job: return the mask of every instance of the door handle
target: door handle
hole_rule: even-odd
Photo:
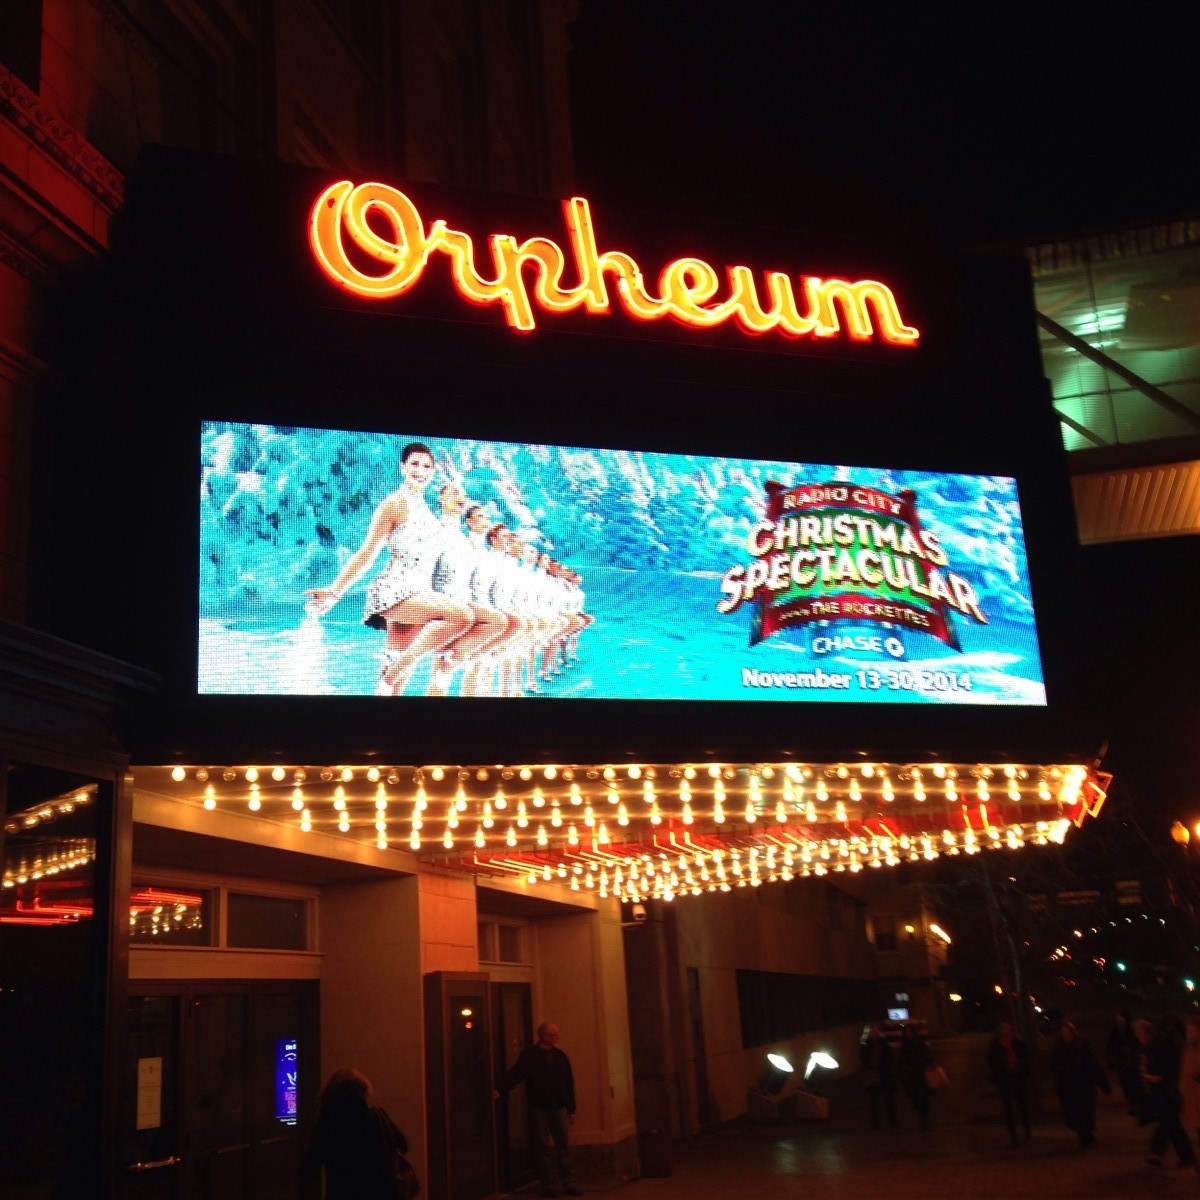
[[[258,1145],[263,1146],[277,1144],[289,1141],[290,1139],[288,1135],[280,1135],[280,1136],[259,1140]]]
[[[181,1157],[172,1155],[161,1160],[146,1162],[135,1162],[128,1167],[129,1172],[145,1172],[171,1166],[177,1165],[182,1161]]]
[[[250,1143],[243,1143],[232,1145],[213,1148],[212,1153],[216,1155],[247,1150],[250,1148]]]

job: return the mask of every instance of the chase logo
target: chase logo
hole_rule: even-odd
[[[813,654],[821,656],[831,654],[886,654],[894,659],[904,658],[905,648],[903,641],[895,635],[885,637],[878,634],[842,634],[840,635],[821,635],[812,639],[811,648]]]

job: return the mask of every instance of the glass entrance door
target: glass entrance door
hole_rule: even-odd
[[[497,1101],[496,1140],[497,1166],[501,1187],[508,1192],[516,1191],[535,1179],[528,1105],[523,1088]],[[493,1018],[493,1049],[495,1078],[499,1080],[532,1040],[532,1000],[530,984],[497,982],[491,984],[491,999]]]
[[[130,1053],[123,1110],[125,1158],[129,1200],[295,1200],[301,1147],[298,1112],[311,1109],[318,1086],[317,991],[312,983],[233,983],[229,984],[157,985],[153,994],[130,998]]]
[[[193,994],[188,1011],[189,1026],[187,1108],[187,1125],[189,1136],[189,1176],[193,1185],[190,1195],[197,1198],[220,1197],[242,1198],[246,1193],[246,1176],[250,1145],[247,1124],[247,994],[237,992]]]
[[[179,1200],[182,1159],[179,1114],[180,1017],[182,998],[177,994],[131,996],[128,1002],[129,1046],[122,1117],[123,1160],[127,1176],[122,1194],[130,1200]]]

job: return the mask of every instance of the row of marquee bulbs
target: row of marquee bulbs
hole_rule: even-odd
[[[90,803],[92,797],[90,789],[81,789],[78,791],[56,797],[33,806],[22,812],[14,813],[5,821],[4,830],[7,836],[15,836],[35,829],[41,825],[50,823],[60,816],[65,816]]]
[[[7,889],[61,874],[70,874],[91,862],[95,856],[95,843],[93,839],[65,839],[55,844],[52,849],[41,849],[29,854],[18,853],[13,859],[6,860],[0,886]]]
[[[228,783],[242,778],[251,785],[268,778],[276,784],[289,780],[298,785],[316,781],[350,783],[361,775],[372,783],[402,784],[406,775],[414,786],[456,777],[459,782],[520,779],[524,783],[539,777],[547,781],[571,782],[581,778],[611,782],[620,779],[655,781],[661,775],[690,782],[705,775],[714,780],[733,780],[744,770],[753,779],[770,781],[778,775],[795,783],[836,778],[854,787],[858,779],[877,782],[886,791],[893,771],[899,779],[919,790],[927,774],[939,780],[955,780],[965,771],[970,777],[983,781],[1001,777],[1011,784],[1029,779],[1031,768],[1015,765],[960,767],[938,763],[899,766],[870,764],[827,764],[805,765],[792,763],[741,766],[716,764],[661,767],[637,764],[579,767],[548,765],[454,767],[440,766],[397,768],[322,767],[310,773],[309,768],[276,766],[267,769],[254,766],[213,768],[174,766],[170,777],[177,783],[191,777],[201,784],[218,778]],[[1045,779],[1082,782],[1088,771],[1079,765],[1068,767],[1033,768]]]
[[[850,838],[800,847],[774,845],[741,847],[691,848],[687,854],[647,853],[601,866],[591,861],[532,864],[519,861],[493,860],[489,867],[525,878],[529,884],[557,882],[575,890],[593,890],[602,898],[613,897],[623,902],[670,901],[682,895],[699,895],[840,872],[856,873],[868,868],[895,866],[904,861],[934,860],[942,855],[975,854],[984,850],[1019,849],[1028,844],[1061,844],[1073,822],[1063,819],[1024,826],[990,827],[982,836],[969,829],[958,836],[948,830],[939,835],[901,836],[895,839]]]
[[[750,768],[742,810],[730,799],[725,783],[739,773],[736,768],[715,766],[706,769],[712,781],[712,807],[699,812],[693,804],[694,767],[666,768],[677,780],[678,807],[673,807],[655,786],[656,768],[632,766],[624,768],[626,779],[641,782],[643,805],[630,812],[613,767],[580,769],[585,778],[604,779],[606,807],[597,812],[574,780],[575,768],[562,768],[562,778],[572,777],[564,805],[533,787],[531,796],[510,802],[500,787],[489,799],[467,797],[463,784],[473,773],[465,768],[456,768],[459,784],[456,794],[446,799],[442,813],[431,812],[422,769],[413,771],[416,784],[409,817],[408,843],[413,852],[437,843],[427,828],[430,822],[441,820],[441,847],[450,852],[469,838],[477,849],[486,848],[498,823],[507,824],[503,842],[511,849],[532,836],[540,849],[549,846],[552,836],[570,848],[580,845],[580,823],[585,837],[600,845],[611,844],[610,819],[618,827],[676,821],[687,827],[702,819],[721,827],[740,816],[749,828],[759,823],[815,823],[827,815],[844,824],[849,816],[844,799],[836,800],[831,813],[825,806],[835,779],[851,804],[863,801],[866,781],[874,782],[878,800],[889,804],[897,798],[887,769],[866,764],[852,768],[842,765],[816,769],[789,764],[777,770],[783,777],[773,804],[764,794],[764,782],[775,778],[776,767]],[[966,794],[985,804],[995,799],[993,788],[1013,802],[1021,802],[1023,785],[1034,790],[1040,801],[1076,805],[1086,773],[1083,767],[1045,768],[1030,782],[1028,768],[1010,766],[965,768],[975,783],[963,783],[958,768],[934,764],[928,768],[946,801],[953,804]],[[353,768],[326,768],[318,772],[323,782],[342,781],[335,785],[332,801],[340,833],[351,832],[350,807],[344,784],[354,781]],[[388,808],[390,799],[378,768],[368,768],[367,779],[376,776],[374,826],[378,848],[388,849]],[[311,831],[313,817],[304,788],[308,772],[296,767],[291,803],[303,832]],[[231,783],[241,775],[248,783],[247,807],[255,813],[262,808],[258,769],[223,768],[220,776]],[[896,771],[918,804],[927,798],[924,768],[912,765]],[[203,804],[209,810],[218,806],[215,785],[207,783]],[[533,780],[534,768],[502,768],[525,781]],[[438,784],[448,775],[445,767],[428,768],[430,781]],[[559,777],[559,768],[541,767],[541,778],[551,781]],[[175,767],[171,777],[180,783],[188,776],[185,768]],[[285,768],[274,768],[271,779],[287,779]],[[200,767],[195,774],[202,783],[209,770]],[[477,768],[474,776],[486,778],[486,768]],[[474,819],[474,833],[461,827]]]

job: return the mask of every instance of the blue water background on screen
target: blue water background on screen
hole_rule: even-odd
[[[410,440],[428,443],[439,466],[426,498],[435,510],[437,489],[449,479],[461,484],[469,497],[582,576],[587,610],[596,620],[580,637],[578,664],[543,686],[542,696],[629,699],[761,699],[834,702],[1045,704],[1045,698],[1016,484],[1009,478],[473,441],[468,440],[207,422],[203,425],[200,559],[199,692],[209,694],[372,695],[379,672],[384,634],[362,624],[363,598],[387,551],[326,617],[305,616],[305,590],[328,585],[360,543],[378,503],[399,485],[399,452]],[[763,515],[767,480],[786,485],[846,482],[894,494],[911,487],[923,526],[937,533],[955,571],[975,588],[988,625],[952,613],[959,651],[925,633],[864,622],[836,622],[750,644],[751,604],[725,616],[717,611],[721,578],[732,565],[747,565],[746,534]],[[898,657],[857,652],[813,654],[812,638],[818,632],[893,634],[904,647]],[[768,673],[844,672],[853,680],[845,690],[747,686],[745,671]],[[970,678],[965,687],[913,688],[910,679],[923,671]],[[423,695],[431,668],[425,661],[408,682],[407,694]],[[893,676],[867,690],[859,672],[877,670]]]

